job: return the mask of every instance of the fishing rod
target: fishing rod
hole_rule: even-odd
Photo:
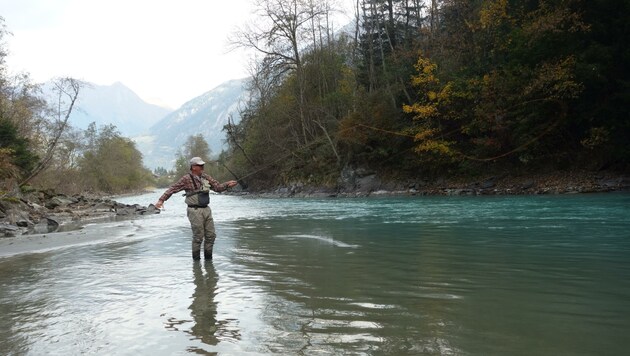
[[[243,189],[247,189],[248,185],[245,183],[244,179],[254,175],[274,165],[292,155],[295,155],[295,151],[290,151],[277,159],[243,176],[238,176],[224,164],[218,160],[214,161],[219,164],[225,168],[235,179],[243,188]],[[298,151],[309,147],[321,142],[326,137],[321,137],[303,146],[298,148]],[[338,133],[339,134],[348,130],[355,128],[357,125],[351,127],[343,130]]]
[[[234,177],[237,182],[243,189],[247,189],[248,186],[243,179],[238,176],[224,164],[221,162],[217,161],[217,163],[218,163],[223,167]]]

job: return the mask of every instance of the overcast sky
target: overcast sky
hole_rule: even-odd
[[[227,37],[251,18],[251,0],[0,0],[0,14],[5,20],[6,27],[13,34],[6,39],[9,52],[7,64],[11,73],[28,72],[34,81],[42,82],[54,77],[68,76],[102,85],[122,82],[146,101],[165,105],[174,108],[228,80],[246,77],[249,55],[243,51],[229,52]],[[340,0],[350,5],[354,0]]]

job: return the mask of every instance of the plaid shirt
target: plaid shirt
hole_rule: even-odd
[[[201,177],[196,176],[191,174],[187,174],[183,176],[175,183],[168,188],[165,192],[158,200],[163,202],[167,200],[174,194],[183,190],[187,193],[198,191],[203,185],[201,178],[206,179],[209,183],[212,190],[218,192],[225,191],[228,187],[224,184],[222,184],[210,176],[204,173],[202,173]],[[193,179],[195,180],[193,185]]]

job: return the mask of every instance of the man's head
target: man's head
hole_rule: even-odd
[[[200,175],[203,170],[205,163],[200,157],[194,157],[189,160],[190,165],[190,169],[193,174]]]

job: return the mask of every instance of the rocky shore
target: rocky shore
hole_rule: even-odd
[[[630,175],[621,174],[612,172],[593,172],[583,171],[561,172],[521,175],[491,175],[477,179],[453,177],[436,179],[432,180],[424,178],[412,180],[390,180],[381,178],[374,172],[362,169],[344,170],[337,187],[323,187],[313,186],[299,182],[262,191],[254,192],[241,192],[237,194],[267,197],[356,197],[379,196],[414,196],[433,195],[456,196],[499,195],[574,194],[579,193],[595,193],[630,190]]]
[[[156,214],[161,211],[152,205],[146,206],[122,204],[107,198],[84,196],[86,195],[69,196],[48,191],[33,191],[28,193],[22,193],[0,199],[0,237],[9,237],[30,234],[41,234],[55,232],[73,227],[77,228],[83,223],[93,221],[108,221],[118,218],[139,215]]]

